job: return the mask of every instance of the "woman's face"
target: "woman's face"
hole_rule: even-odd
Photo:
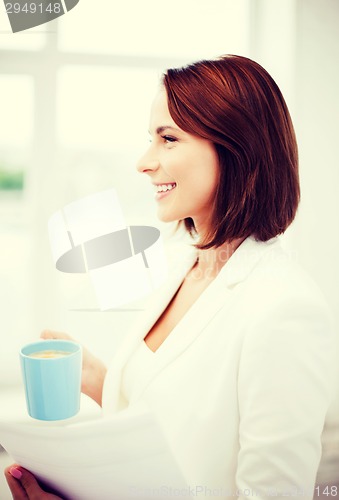
[[[155,98],[151,109],[150,124],[151,145],[144,155],[139,161],[137,167],[138,171],[148,174],[156,191],[155,198],[158,204],[158,216],[160,220],[166,222],[184,219],[189,217],[193,218],[198,233],[208,222],[211,211],[211,204],[214,197],[218,180],[218,158],[214,146],[210,141],[183,131],[176,124],[171,117],[168,108],[166,91],[161,89]]]

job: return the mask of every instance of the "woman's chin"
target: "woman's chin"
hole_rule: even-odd
[[[177,218],[173,213],[168,213],[164,210],[160,210],[162,209],[160,207],[157,212],[157,216],[160,221],[163,222],[173,222],[179,220],[178,216]]]

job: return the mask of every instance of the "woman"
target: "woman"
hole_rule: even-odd
[[[175,262],[169,279],[152,300],[152,305],[124,341],[107,373],[102,363],[86,353],[82,389],[112,414],[125,408],[140,405],[148,407],[155,413],[189,485],[201,497],[214,495],[264,498],[302,495],[311,499],[321,452],[320,438],[332,390],[331,354],[334,343],[326,304],[314,283],[281,247],[278,237],[294,220],[299,200],[297,145],[288,109],[276,84],[261,66],[242,56],[225,56],[216,60],[202,61],[180,69],[168,70],[152,106],[150,123],[151,145],[138,165],[139,172],[147,174],[155,187],[159,218],[165,222],[180,221],[195,243],[174,248]],[[6,477],[15,498],[53,498],[41,491],[30,472],[16,466],[6,470]],[[64,335],[46,331],[42,336],[60,338]]]

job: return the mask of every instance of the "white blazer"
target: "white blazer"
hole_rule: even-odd
[[[316,474],[321,455],[321,436],[326,412],[333,395],[333,365],[334,337],[327,305],[314,282],[298,265],[295,256],[284,251],[277,237],[263,244],[250,237],[245,240],[155,353],[153,368],[148,371],[129,405],[146,405],[153,410],[165,434],[190,488],[190,496],[226,498],[235,497],[256,499],[297,495],[304,500],[312,499]],[[155,295],[152,304],[141,316],[118,350],[108,371],[104,385],[103,408],[106,415],[123,410],[128,404],[121,394],[121,373],[127,361],[168,304],[196,259],[196,249],[190,248],[178,253],[168,281]]]

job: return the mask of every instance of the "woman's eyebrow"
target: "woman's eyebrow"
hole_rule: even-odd
[[[156,134],[160,135],[162,133],[166,130],[172,130],[178,132],[180,132],[180,130],[172,126],[168,126],[167,125],[163,126],[157,127],[156,132]],[[151,134],[150,130],[149,133],[150,134]]]

